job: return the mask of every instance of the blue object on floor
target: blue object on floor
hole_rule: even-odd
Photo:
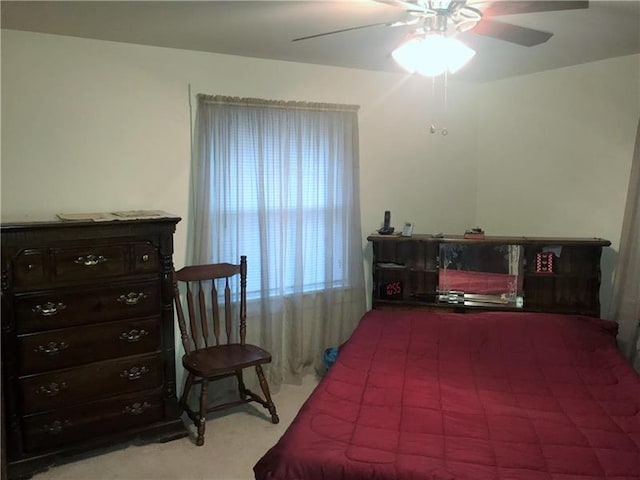
[[[327,370],[334,364],[337,358],[339,350],[338,347],[332,347],[325,350],[323,355],[323,359],[325,366]]]

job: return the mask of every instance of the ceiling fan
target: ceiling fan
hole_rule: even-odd
[[[494,38],[523,46],[530,47],[544,43],[552,37],[553,33],[533,29],[497,21],[491,18],[505,15],[588,8],[589,1],[552,0],[548,1],[538,0],[524,1],[520,0],[510,1],[425,0],[375,0],[375,1],[404,8],[409,18],[401,21],[363,25],[316,34],[293,39],[294,42],[355,30],[379,26],[395,27],[416,26],[415,33],[422,34],[433,32],[450,35],[460,32],[470,31],[475,34]]]

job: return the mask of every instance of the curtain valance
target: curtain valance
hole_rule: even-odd
[[[255,98],[247,98],[217,95],[197,94],[198,100],[201,104],[236,105],[258,107],[304,110],[327,111],[358,111],[360,107],[357,105],[341,104],[293,101],[270,100]]]

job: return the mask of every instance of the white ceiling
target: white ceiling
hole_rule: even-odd
[[[376,26],[292,43],[293,38],[362,25],[390,22],[407,18],[403,8],[371,0],[333,1],[262,1],[5,1],[1,1],[2,28],[57,34],[97,39],[299,62],[395,72],[400,71],[389,54],[413,28]],[[455,76],[460,80],[486,81],[626,55],[640,53],[640,0],[612,1],[591,1],[586,9],[494,17],[494,19],[553,33],[553,37],[543,45],[524,47],[466,32],[459,37],[477,51],[476,58]]]

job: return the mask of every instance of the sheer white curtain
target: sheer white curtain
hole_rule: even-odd
[[[258,344],[270,352],[273,360],[268,372],[270,383],[296,382],[302,374],[320,366],[323,350],[346,340],[365,310],[365,296],[359,199],[357,106],[270,101],[199,95],[194,140],[194,227],[192,263],[237,262],[241,254],[248,257],[248,314],[247,341]]]
[[[639,335],[640,311],[640,123],[639,121],[633,158],[621,239],[619,256],[614,285],[614,292],[613,317],[619,324],[618,342],[623,353],[630,359],[636,370],[640,372],[640,339]]]

